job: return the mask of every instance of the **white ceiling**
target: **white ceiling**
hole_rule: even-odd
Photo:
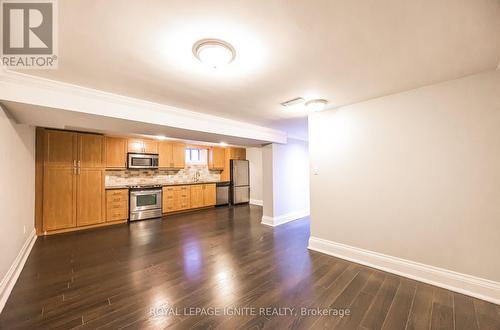
[[[288,131],[291,135],[303,136],[306,125],[305,112],[285,112],[279,103],[298,96],[326,98],[335,107],[496,68],[500,59],[500,0],[347,0],[237,1],[233,0],[201,1],[182,0],[178,1],[73,0],[59,2],[59,70],[27,71],[26,73],[200,112],[212,114]],[[225,69],[215,70],[205,67],[192,56],[191,47],[199,38],[222,38],[236,47],[237,59]]]

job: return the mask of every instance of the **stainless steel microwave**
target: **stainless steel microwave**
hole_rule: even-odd
[[[128,153],[128,159],[127,164],[129,169],[157,169],[159,165],[159,158],[158,154],[131,153]]]

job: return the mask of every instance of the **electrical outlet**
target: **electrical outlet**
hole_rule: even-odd
[[[315,175],[319,175],[319,171],[318,167],[313,167],[313,174]]]

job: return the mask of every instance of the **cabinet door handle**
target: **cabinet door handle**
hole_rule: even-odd
[[[78,168],[77,166],[78,170],[78,175],[80,175],[81,171],[81,166],[80,168],[81,164],[80,159],[78,162]]]

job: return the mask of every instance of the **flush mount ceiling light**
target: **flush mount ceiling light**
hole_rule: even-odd
[[[291,99],[280,103],[281,105],[285,107],[289,107],[294,106],[300,104],[304,102],[304,98],[300,97],[296,97],[298,98]]]
[[[306,108],[311,111],[319,111],[324,110],[328,101],[324,99],[315,99],[305,102],[305,104]]]
[[[232,45],[222,40],[216,39],[203,39],[196,42],[193,46],[193,53],[198,60],[207,65],[213,68],[217,68],[223,65],[229,64],[234,60],[236,56],[236,52]]]

